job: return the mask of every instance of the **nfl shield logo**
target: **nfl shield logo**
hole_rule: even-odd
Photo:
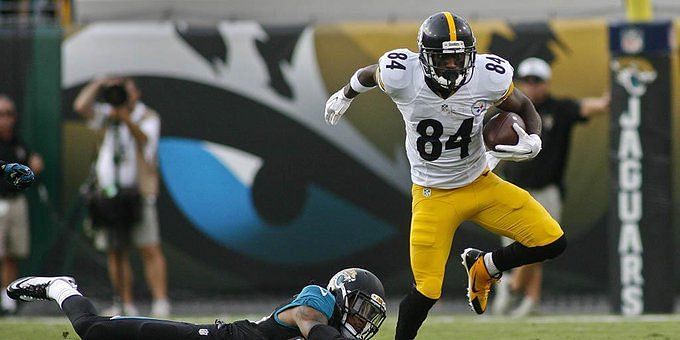
[[[451,109],[449,108],[448,104],[442,104],[441,107],[441,111],[446,114],[446,113],[450,114],[451,113]]]
[[[642,51],[644,47],[644,36],[643,32],[639,29],[633,28],[632,28],[621,31],[621,48],[624,52],[632,54],[638,53]]]

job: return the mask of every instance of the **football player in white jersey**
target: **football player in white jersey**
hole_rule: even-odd
[[[474,36],[469,24],[462,18],[450,12],[441,12],[428,17],[420,27],[418,38],[418,54],[402,48],[385,53],[376,64],[359,69],[351,78],[349,83],[330,97],[326,104],[325,119],[330,125],[335,125],[357,95],[379,86],[395,103],[402,114],[406,131],[406,149],[411,168],[412,188],[412,217],[410,235],[410,259],[415,285],[400,305],[395,339],[414,339],[431,306],[440,298],[445,268],[456,229],[465,220],[473,221],[490,231],[517,240],[513,244],[489,253],[468,247],[461,255],[468,274],[468,296],[471,307],[479,314],[485,311],[491,285],[499,279],[504,270],[557,257],[566,247],[566,240],[559,224],[524,190],[501,179],[489,170],[495,166],[487,161],[482,131],[484,113],[491,107],[519,114],[525,122],[526,131],[515,125],[519,138],[517,145],[501,145],[489,153],[492,161],[503,160],[521,161],[535,157],[541,149],[541,120],[531,101],[512,85],[513,69],[509,62],[495,55],[476,53]]]

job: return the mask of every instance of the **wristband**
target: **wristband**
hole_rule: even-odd
[[[350,86],[355,92],[359,93],[363,93],[368,91],[374,88],[376,86],[368,87],[361,84],[358,78],[358,73],[359,75],[360,70],[356,71],[350,80]]]

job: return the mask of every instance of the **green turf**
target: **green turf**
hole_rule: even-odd
[[[487,317],[456,316],[433,316],[427,320],[420,333],[418,339],[424,340],[457,339],[576,339],[580,340],[599,339],[680,339],[680,315],[664,316],[648,316],[637,318],[626,318],[610,316],[571,316],[539,317],[520,319],[514,319]],[[53,339],[79,339],[64,318],[9,318],[0,320],[0,339],[6,340]],[[375,339],[384,340],[393,339],[395,318],[391,316],[384,324],[380,333]],[[209,324],[214,318],[179,317],[178,320]]]

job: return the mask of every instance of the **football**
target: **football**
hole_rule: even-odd
[[[517,145],[519,137],[513,127],[513,123],[518,123],[522,130],[526,128],[523,119],[517,114],[510,112],[501,112],[492,117],[485,125],[483,129],[483,136],[486,147],[490,150],[495,150],[495,145]]]

